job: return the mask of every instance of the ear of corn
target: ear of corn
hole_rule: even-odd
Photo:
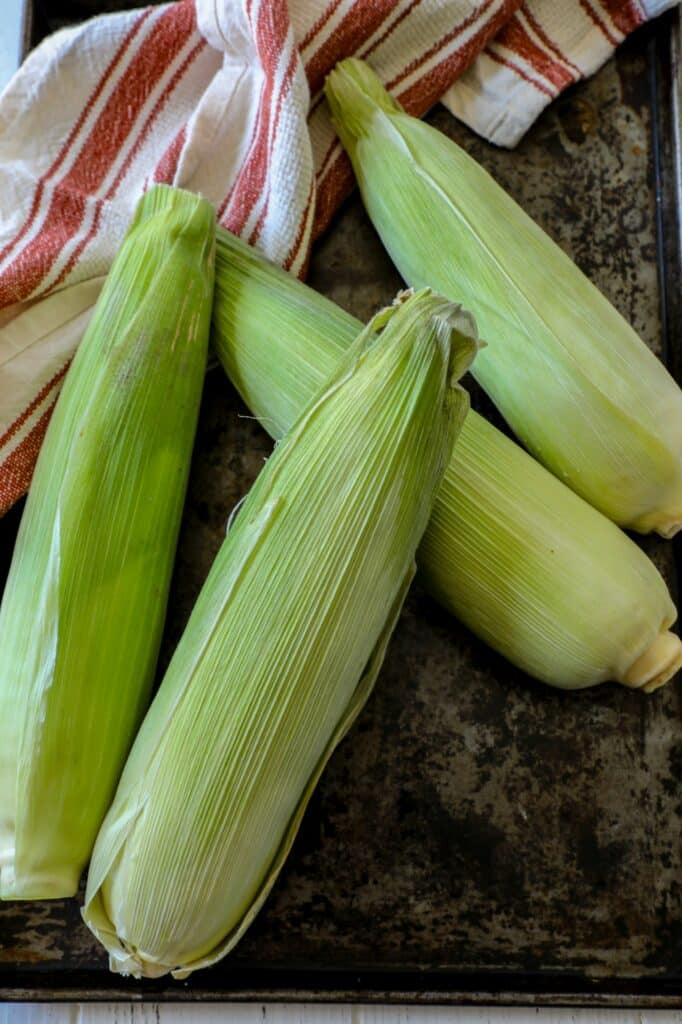
[[[467,416],[443,480],[417,557],[422,578],[442,604],[488,643],[526,671],[553,686],[577,688],[612,679],[650,691],[670,678],[682,662],[682,646],[677,636],[667,631],[677,614],[663,579],[641,550],[612,523],[558,481],[524,451],[472,410]],[[281,437],[333,369],[358,331],[359,322],[330,301],[265,260],[237,238],[218,229],[213,344],[222,363],[248,405],[275,439]]]
[[[682,521],[682,393],[665,369],[619,314],[563,252],[473,159],[442,133],[407,115],[391,97],[367,64],[352,58],[341,62],[327,79],[326,92],[340,137],[351,158],[367,211],[404,279],[412,286],[430,285],[472,309],[487,345],[473,372],[524,444],[565,483],[621,526],[673,536]]]
[[[172,970],[177,978],[216,961],[236,943],[267,895],[289,849],[310,793],[330,754],[368,696],[413,571],[414,554],[467,403],[466,394],[453,383],[472,358],[477,342],[461,332],[462,313],[439,297],[424,292],[377,316],[337,365],[334,374],[277,447],[241,509],[215,561],[158,694],[138,734],[115,799],[99,834],[91,864],[83,917],[109,951],[112,970],[154,977]]]
[[[0,894],[4,898],[52,898],[73,895],[115,786],[135,729],[146,706],[155,668],[205,369],[214,269],[214,214],[209,204],[193,195],[161,187],[150,190],[139,205],[64,384],[41,451],[23,517],[0,613]]]

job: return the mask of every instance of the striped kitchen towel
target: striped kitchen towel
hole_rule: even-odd
[[[675,3],[670,0],[426,0],[178,0],[174,3],[103,16],[47,38],[29,57],[0,97],[0,515],[25,491],[64,374],[139,195],[153,182],[168,182],[200,192],[214,203],[220,222],[296,274],[304,274],[312,244],[352,185],[351,169],[334,135],[322,93],[323,79],[339,58],[353,54],[366,58],[409,111],[420,116],[441,98],[468,125],[498,144],[513,145],[545,105],[570,83],[596,69],[631,30]]]
[[[619,0],[587,0],[560,2],[549,0],[527,0],[441,99],[452,113],[490,141],[503,146],[514,146],[545,107],[568,86],[598,70],[627,35],[643,23],[675,5],[665,0],[636,0],[630,3]]]

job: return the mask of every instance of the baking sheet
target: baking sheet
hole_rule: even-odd
[[[533,682],[479,642],[417,587],[413,588],[373,696],[348,738],[336,752],[309,806],[295,847],[266,906],[235,952],[215,968],[182,982],[137,982],[116,978],[80,918],[76,901],[0,904],[0,997],[54,999],[391,999],[448,1002],[484,1001],[662,1006],[682,1006],[681,809],[682,757],[680,681],[647,698],[612,684],[582,693],[560,693]],[[674,91],[675,65],[672,14],[638,32],[598,74],[553,104],[514,152],[491,148],[438,107],[428,120],[467,147],[575,259],[680,378],[680,263]],[[222,538],[229,512],[254,479],[272,445],[219,370],[208,374],[161,665],[165,665]],[[389,300],[401,284],[355,197],[347,203],[314,253],[309,281],[363,320]],[[676,590],[675,546],[647,538],[643,545]],[[83,16],[94,4],[72,3],[38,11],[38,33],[53,27],[57,18]],[[20,508],[0,521],[0,572],[4,579]],[[495,418],[484,398],[474,390],[474,404]]]

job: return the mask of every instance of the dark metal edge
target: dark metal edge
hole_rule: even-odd
[[[21,49],[22,61],[26,57],[31,47],[31,41],[34,17],[33,16],[33,5],[32,0],[23,0],[23,6],[21,24]]]
[[[682,985],[664,979],[628,980],[609,979],[591,982],[583,976],[545,975],[515,975],[511,972],[458,974],[434,972],[371,972],[349,974],[343,971],[293,971],[235,972],[235,986],[230,986],[223,974],[220,986],[211,985],[210,977],[199,983],[126,983],[120,980],[111,986],[106,971],[94,979],[91,972],[70,972],[67,985],[54,992],[54,972],[18,973],[11,987],[0,986],[0,1000],[15,1001],[235,1002],[396,1003],[440,1005],[490,1005],[640,1008],[644,1009],[682,1009]]]
[[[235,972],[234,986],[223,973],[218,986],[210,973],[190,982],[143,983],[113,979],[107,971],[69,971],[66,977],[54,969],[15,971],[0,967],[0,1002],[145,1002],[166,1003],[223,1002],[346,1003],[544,1007],[597,1007],[625,1009],[682,1009],[682,984],[664,977],[592,979],[580,974],[491,972],[373,971],[272,969]],[[648,44],[652,103],[653,143],[663,357],[673,377],[682,385],[682,293],[679,286],[682,276],[682,17],[682,10],[661,16]],[[33,21],[33,0],[25,0],[22,35],[24,57],[29,52]],[[682,537],[674,541],[677,579],[682,579]]]
[[[667,28],[655,34],[649,45],[650,53],[654,168],[657,224],[659,277],[661,293],[661,315],[663,358],[674,379],[682,385],[682,293],[679,286],[682,276],[682,122],[682,12],[677,10],[666,16]],[[682,536],[678,535],[674,542],[675,575],[678,593],[672,593],[677,604],[682,584]]]

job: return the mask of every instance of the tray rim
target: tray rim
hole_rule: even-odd
[[[118,979],[107,970],[61,970],[51,966],[14,970],[9,962],[0,963],[0,1002],[123,1002],[127,1003],[268,1002],[330,1004],[399,1004],[440,1006],[499,1006],[567,1008],[682,1009],[682,977],[661,976],[592,978],[580,972],[492,970],[391,969],[301,968],[294,966],[242,969],[238,964],[216,977],[212,973],[194,978],[191,983],[171,981],[146,982]],[[682,294],[678,286],[682,275],[682,6],[659,17],[646,45],[651,80],[653,153],[663,354],[664,361],[677,381],[682,385],[682,345],[672,345],[682,326]],[[22,0],[24,57],[30,48],[34,0]],[[682,588],[682,535],[674,543],[675,577]]]
[[[356,971],[274,968],[241,970],[236,967],[223,973],[217,986],[211,976],[188,983],[165,981],[141,983],[119,979],[110,984],[108,970],[68,972],[68,983],[54,990],[55,968],[17,972],[15,981],[8,987],[0,981],[0,1001],[27,1002],[141,1002],[164,1003],[229,1002],[254,1003],[258,1002],[439,1005],[456,1006],[594,1007],[628,1009],[682,1009],[682,981],[661,976],[624,979],[590,979],[581,974],[562,974],[555,972],[478,972],[375,970]]]

